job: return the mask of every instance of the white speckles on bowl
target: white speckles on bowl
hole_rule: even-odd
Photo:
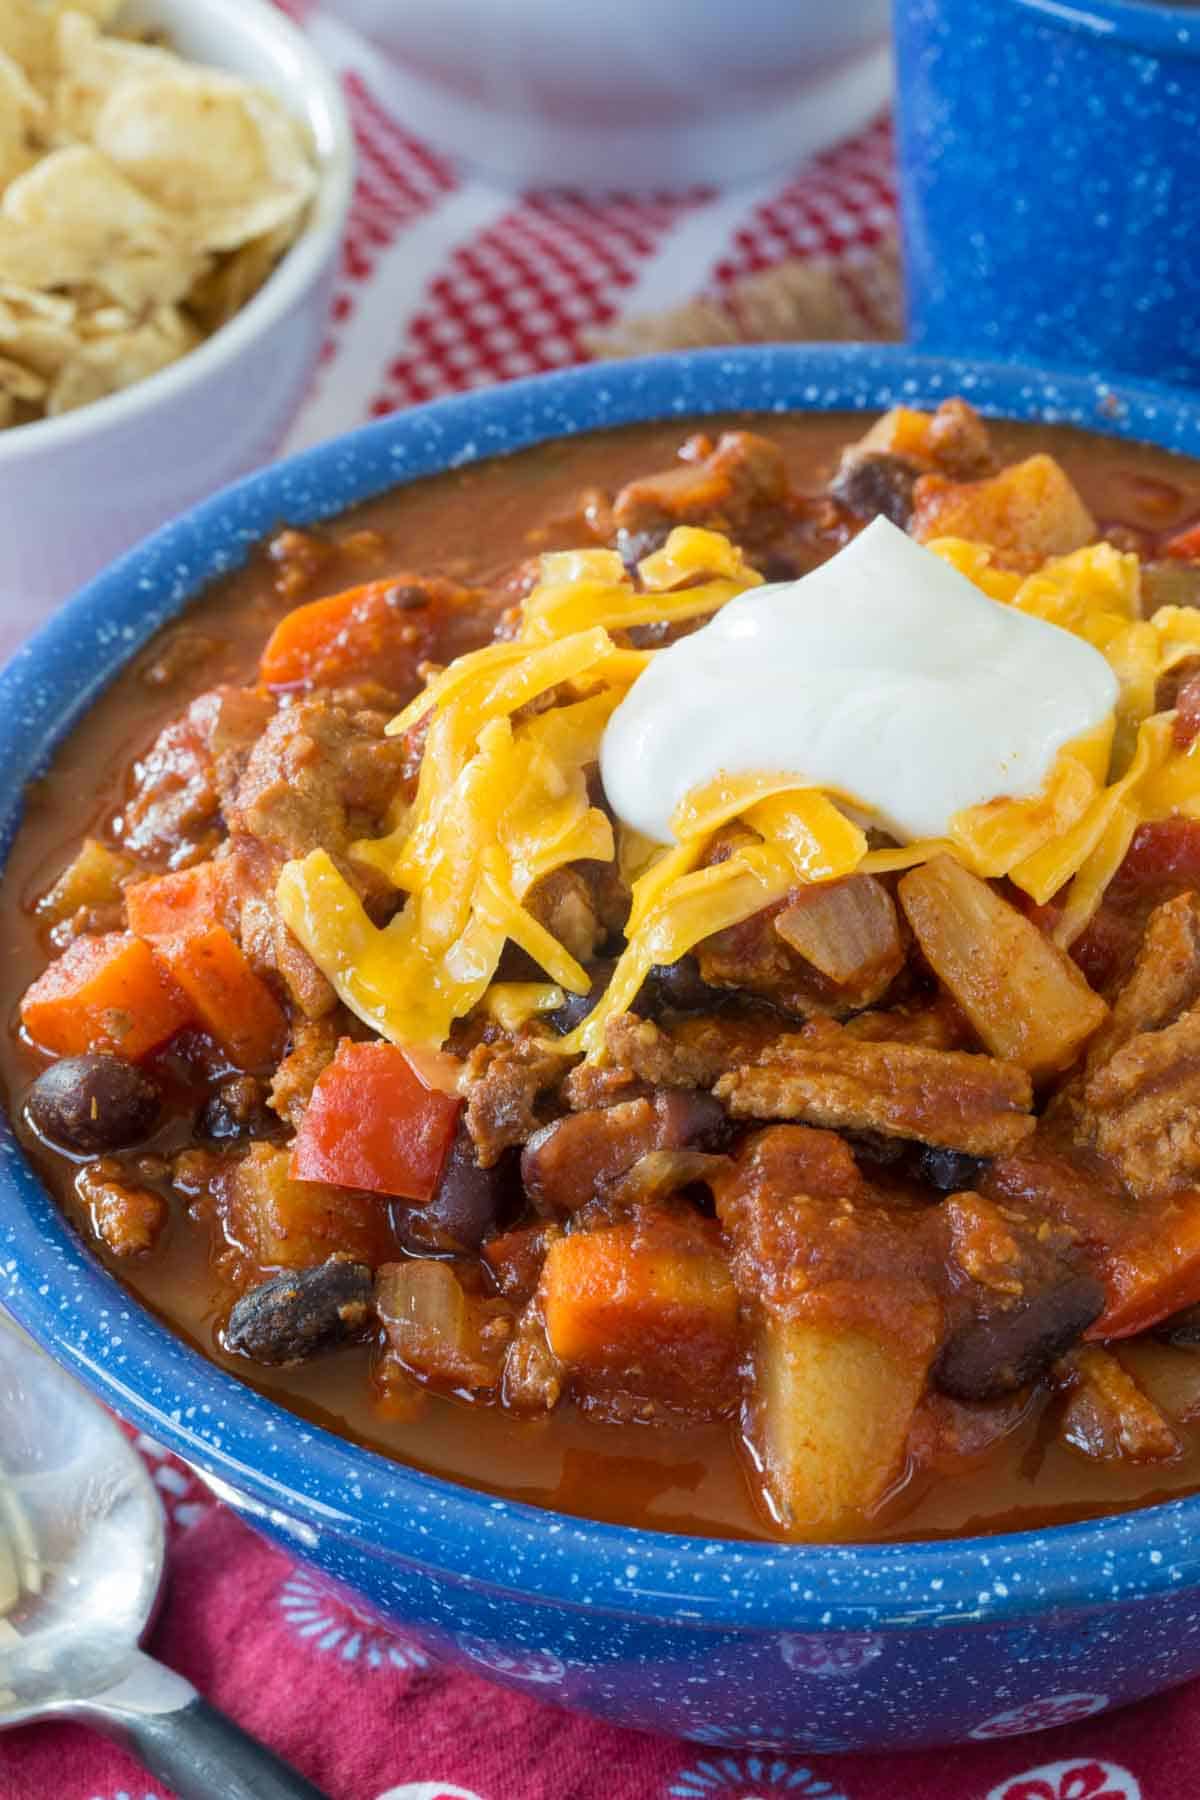
[[[100,1395],[207,1476],[258,1527],[337,1582],[421,1647],[528,1692],[619,1722],[723,1745],[821,1751],[893,1748],[1035,1729],[1153,1692],[1200,1672],[1200,1498],[1046,1531],[955,1542],[814,1547],[708,1541],[625,1529],[537,1511],[417,1473],[305,1423],[212,1366],[131,1302],[77,1240],[5,1129],[0,1135],[0,1302]],[[283,518],[302,524],[327,517],[400,481],[556,436],[632,421],[729,410],[882,409],[899,398],[921,405],[965,389],[983,410],[1026,419],[1054,418],[1200,456],[1200,413],[1186,397],[1021,369],[915,357],[900,349],[782,347],[685,355],[551,376],[403,413],[248,479],[163,530],[94,583],[0,674],[0,823],[7,843],[18,819],[21,790],[55,743],[153,629]]]

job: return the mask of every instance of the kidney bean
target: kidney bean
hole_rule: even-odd
[[[572,1213],[580,1209],[597,1194],[613,1187],[640,1158],[655,1149],[713,1149],[723,1142],[728,1124],[723,1108],[707,1093],[663,1089],[652,1096],[571,1114],[540,1129],[527,1141],[520,1160],[523,1187],[536,1206],[550,1212]]]
[[[1031,1296],[1023,1305],[967,1321],[950,1336],[933,1368],[933,1384],[952,1398],[968,1401],[984,1401],[998,1398],[1036,1381],[1064,1354],[1102,1313],[1106,1299],[1102,1285],[1091,1276],[1081,1274]]]
[[[460,1123],[434,1196],[423,1206],[398,1209],[397,1229],[406,1248],[421,1254],[474,1254],[484,1239],[513,1210],[520,1193],[519,1151],[506,1152],[491,1168],[479,1167],[470,1133]]]

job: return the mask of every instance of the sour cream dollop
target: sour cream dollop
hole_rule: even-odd
[[[686,796],[720,776],[781,774],[840,796],[901,842],[946,835],[955,813],[997,798],[1030,798],[1042,789],[1063,746],[1102,725],[1115,706],[1119,686],[1105,658],[1081,637],[988,598],[957,570],[880,516],[828,562],[797,581],[757,587],[730,601],[707,626],[659,652],[612,715],[602,744],[601,769],[606,795],[621,820],[658,842],[672,841],[671,816]]]

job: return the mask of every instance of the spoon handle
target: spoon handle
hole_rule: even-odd
[[[174,1790],[180,1800],[328,1800],[318,1789],[202,1698],[187,1681],[140,1652],[119,1685],[73,1709],[74,1715],[123,1745],[140,1759],[149,1772]]]

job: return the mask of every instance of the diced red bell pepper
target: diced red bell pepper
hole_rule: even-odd
[[[1200,561],[1200,521],[1172,536],[1163,547],[1166,556],[1177,560]]]
[[[1175,878],[1200,883],[1200,822],[1182,818],[1172,818],[1143,824],[1138,828],[1119,872],[1120,878],[1146,884]]]
[[[454,1134],[462,1100],[423,1083],[402,1049],[383,1042],[361,1044],[342,1039],[334,1060],[319,1077],[293,1146],[290,1172],[296,1178],[367,1190],[425,1203],[435,1192]]]

